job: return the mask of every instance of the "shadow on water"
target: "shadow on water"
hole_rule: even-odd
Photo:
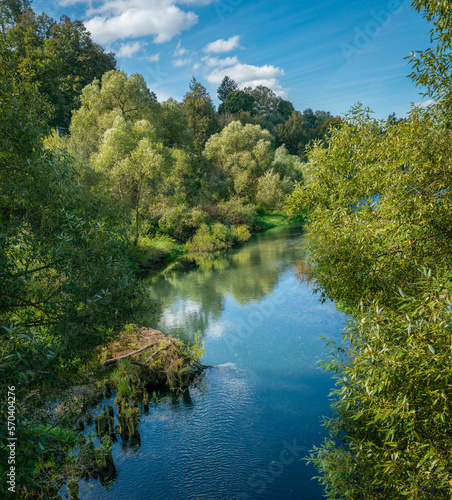
[[[312,478],[316,474],[303,460],[309,450],[323,440],[322,416],[329,414],[328,392],[334,384],[330,376],[321,372],[316,365],[319,358],[329,352],[321,335],[339,340],[345,317],[330,303],[321,304],[313,294],[310,285],[297,279],[295,265],[303,251],[302,226],[294,226],[254,236],[244,247],[186,263],[177,271],[169,271],[147,285],[160,305],[160,311],[154,327],[190,343],[197,331],[205,341],[206,356],[204,362],[215,367],[205,373],[201,380],[182,395],[165,394],[142,416],[140,425],[141,445],[135,449],[122,449],[119,442],[112,447],[118,475],[107,490],[94,481],[82,485],[81,499],[158,500],[288,499],[321,500],[323,491]]]

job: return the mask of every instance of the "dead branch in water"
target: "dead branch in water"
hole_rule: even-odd
[[[114,364],[123,359],[126,359],[130,357],[141,353],[145,351],[154,346],[155,346],[155,343],[153,343],[148,345],[143,348],[125,355],[115,358],[107,360],[101,365],[105,367]],[[169,343],[164,346],[160,348],[147,359],[151,359],[154,357],[160,352],[169,348],[169,347],[175,343],[174,341],[170,341]]]

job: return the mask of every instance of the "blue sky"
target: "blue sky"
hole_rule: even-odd
[[[360,101],[374,111],[377,118],[386,118],[392,111],[403,117],[412,104],[421,102],[422,98],[407,76],[411,71],[404,58],[411,52],[429,47],[429,24],[411,8],[411,1],[391,0],[358,1],[320,0],[316,2],[287,0],[283,2],[263,0],[62,0],[58,3],[45,0],[33,0],[34,11],[44,11],[56,19],[64,14],[84,21],[94,40],[117,55],[119,67],[129,74],[140,72],[161,101],[171,97],[181,101],[193,75],[204,84],[217,105],[216,90],[224,75],[234,78],[240,87],[262,84],[271,88],[279,95],[292,101],[296,109],[320,109],[343,115],[355,102]]]

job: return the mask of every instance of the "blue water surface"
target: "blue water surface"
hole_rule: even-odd
[[[296,276],[296,263],[302,254],[303,240],[302,227],[295,226],[255,236],[244,247],[198,262],[199,266],[188,265],[176,271],[169,271],[148,285],[161,306],[154,327],[191,343],[198,331],[205,343],[204,363],[213,366],[187,393],[178,396],[170,394],[162,395],[140,424],[141,443],[137,447],[117,442],[112,449],[118,475],[107,488],[94,480],[81,484],[80,496],[85,499],[154,500],[293,499],[318,500],[322,498],[322,488],[312,478],[317,472],[303,460],[312,447],[322,442],[325,432],[321,424],[323,415],[330,415],[328,393],[334,384],[331,375],[322,372],[315,362],[330,352],[323,337],[339,340],[346,318],[331,302],[321,304],[309,285]]]

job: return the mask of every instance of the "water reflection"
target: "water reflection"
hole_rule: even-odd
[[[285,499],[321,500],[323,491],[312,479],[316,472],[302,460],[307,450],[319,445],[324,435],[320,417],[329,413],[328,392],[334,383],[331,377],[316,368],[316,361],[327,352],[322,335],[338,340],[344,317],[330,302],[320,304],[311,287],[297,279],[295,265],[302,253],[301,227],[292,228],[257,236],[243,247],[229,253],[199,258],[195,267],[191,262],[177,272],[170,271],[148,286],[160,304],[158,323],[150,318],[152,326],[190,342],[197,330],[205,337],[206,363],[216,367],[206,371],[200,381],[183,395],[162,394],[150,406],[148,415],[143,415],[140,430],[142,441],[138,450],[123,452],[118,442],[113,448],[114,459],[119,472],[111,492],[92,482],[81,497],[91,500],[149,500],[224,500]]]
[[[225,301],[231,298],[241,307],[259,303],[273,292],[280,275],[295,265],[300,253],[302,227],[297,225],[276,232],[257,235],[244,247],[231,251],[214,254],[193,256],[186,263],[183,269],[169,271],[156,281],[148,283],[153,299],[161,304],[157,319],[158,328],[165,333],[178,336],[188,342],[192,342],[194,333],[199,332],[204,337],[209,326],[216,323],[224,311]],[[222,336],[222,331],[215,332],[215,326],[212,335]]]

